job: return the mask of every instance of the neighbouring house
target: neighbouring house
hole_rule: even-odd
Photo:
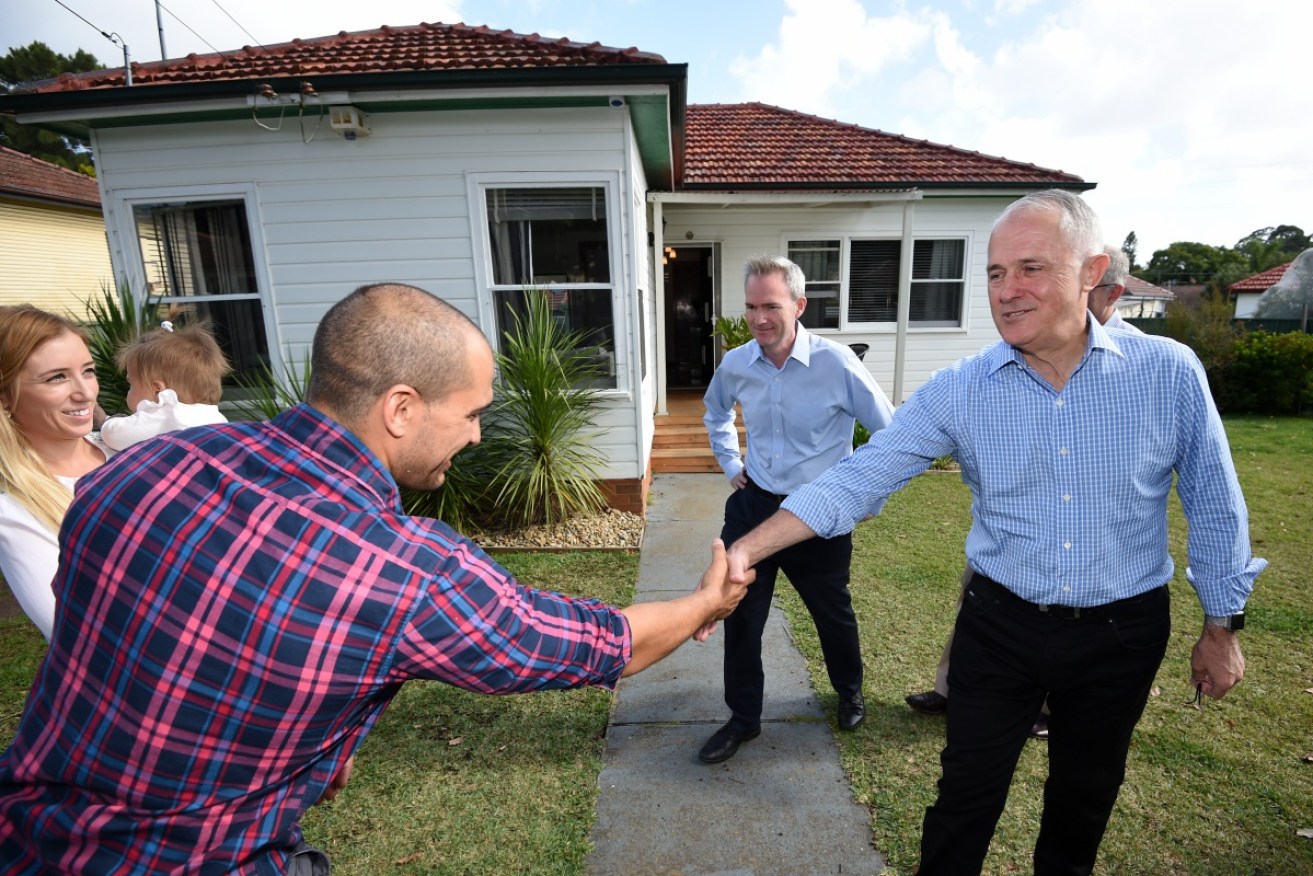
[[[1277,283],[1284,275],[1293,262],[1292,260],[1231,284],[1227,289],[1228,293],[1235,301],[1234,319],[1248,319],[1254,317],[1258,301],[1262,294]]]
[[[414,283],[452,301],[480,325],[494,346],[531,286],[550,289],[563,322],[591,333],[600,359],[609,363],[602,428],[606,479],[613,505],[643,511],[655,425],[671,388],[704,386],[719,358],[709,329],[716,316],[742,313],[740,265],[753,252],[782,252],[800,262],[809,277],[806,325],[845,343],[868,344],[864,362],[897,403],[935,370],[996,340],[984,283],[989,225],[1006,203],[1049,186],[1081,191],[1094,187],[1075,175],[758,104],[691,106],[686,103],[687,68],[654,54],[457,24],[419,24],[132,66],[130,86],[123,70],[103,70],[21,87],[0,98],[0,108],[25,122],[89,136],[96,154],[114,266],[138,290],[208,315],[240,370],[302,358],[325,309],[360,284],[386,280]]]
[[[1134,276],[1128,276],[1125,286],[1125,290],[1116,303],[1116,310],[1123,319],[1164,318],[1167,305],[1175,296],[1171,290],[1157,286]]]
[[[5,147],[0,147],[0,305],[28,303],[81,321],[87,318],[85,302],[100,295],[102,287],[113,287],[113,276],[96,179]]]

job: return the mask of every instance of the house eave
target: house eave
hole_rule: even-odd
[[[850,181],[822,181],[766,183],[744,182],[709,183],[687,183],[680,188],[683,193],[768,193],[779,194],[803,192],[845,194],[855,194],[876,191],[916,190],[937,192],[961,191],[966,194],[997,196],[1014,193],[1023,194],[1041,189],[1056,188],[1077,191],[1093,190],[1098,184],[1073,178],[1069,180],[955,181],[896,180]]]
[[[367,112],[545,107],[612,106],[612,97],[624,97],[649,183],[673,188],[681,183],[687,64],[637,65],[483,70],[432,70],[365,74],[282,77],[257,77],[220,81],[0,95],[0,112],[14,114],[18,121],[86,139],[92,129],[249,118],[261,93],[300,95],[306,82],[320,95],[345,95],[345,100]],[[270,102],[266,111],[278,112],[278,102]],[[307,99],[306,106],[319,105]]]

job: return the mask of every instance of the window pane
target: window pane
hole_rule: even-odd
[[[155,205],[134,207],[134,215],[149,295],[158,296],[166,311],[180,313],[188,320],[207,320],[216,339],[233,366],[233,376],[255,377],[268,363],[268,345],[244,202],[233,201],[183,205]],[[205,300],[211,296],[223,296],[229,300]]]
[[[528,285],[558,282],[581,283],[610,283],[605,189],[601,187],[574,188],[506,189],[487,189],[486,196],[494,283],[500,285]]]
[[[840,279],[840,241],[790,241],[788,258],[800,266],[807,281],[812,282],[824,281],[837,283]]]
[[[963,279],[963,269],[965,240],[917,240],[914,245],[914,255],[912,275],[913,280]]]
[[[809,303],[800,320],[806,328],[838,328],[840,324],[840,240],[806,240],[788,242],[788,258],[800,266],[806,280],[805,293]]]
[[[245,208],[241,202],[189,206],[136,207],[135,211],[143,256],[149,278],[156,287],[153,291],[168,298],[213,295],[254,295],[258,293]]]
[[[910,321],[925,326],[955,327],[961,324],[962,297],[965,290],[964,271],[965,240],[944,239],[940,240],[920,240],[915,242],[911,294]]]
[[[849,286],[848,321],[857,323],[870,322],[893,322],[897,319],[898,283],[901,242],[896,240],[869,241],[855,240],[851,244]]]
[[[954,327],[960,324],[961,302],[965,284],[958,282],[938,282],[913,283],[909,318],[910,322],[928,326],[932,324],[937,326]]]
[[[607,289],[547,290],[553,317],[562,330],[583,333],[583,348],[593,348],[592,353],[604,367],[603,377],[593,385],[602,388],[616,387],[615,348],[613,328],[611,291]],[[494,294],[498,339],[515,326],[514,313],[523,315],[526,311],[524,290],[498,290]]]

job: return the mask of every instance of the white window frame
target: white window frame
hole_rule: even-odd
[[[620,294],[628,273],[624,266],[625,241],[621,214],[623,190],[617,172],[496,172],[466,174],[475,280],[481,328],[493,348],[500,350],[500,339],[497,325],[495,296],[497,292],[523,290],[522,284],[498,284],[493,282],[492,246],[489,237],[486,192],[491,189],[525,189],[597,187],[605,190],[609,283],[551,283],[548,288],[564,290],[575,289],[590,290],[609,289],[612,315],[612,331],[616,369],[615,386],[597,389],[598,394],[605,397],[626,396],[632,391],[627,310]]]
[[[282,337],[277,318],[265,255],[266,251],[254,185],[207,185],[182,188],[135,188],[112,192],[111,202],[119,206],[110,227],[118,241],[117,251],[123,254],[124,264],[116,266],[116,276],[126,279],[134,296],[143,304],[147,296],[149,277],[137,230],[136,209],[143,207],[176,207],[202,205],[206,202],[241,202],[244,206],[256,284],[255,293],[236,295],[190,296],[187,300],[199,302],[216,301],[225,302],[258,300],[264,326],[268,360],[275,374],[285,371]]]
[[[788,253],[801,241],[835,242],[839,243],[840,275],[839,286],[840,318],[838,327],[819,327],[808,330],[821,334],[851,331],[893,331],[896,327],[897,321],[854,321],[849,319],[851,255],[853,242],[879,241],[901,242],[902,238],[892,235],[849,233],[836,234],[817,231],[788,232],[783,241],[783,252]],[[961,284],[958,322],[950,325],[928,324],[924,321],[908,320],[908,330],[925,332],[942,331],[962,331],[967,329],[967,307],[970,285],[968,274],[971,261],[972,235],[961,232],[932,233],[913,236],[913,253],[916,243],[943,240],[963,241],[961,277],[925,280],[909,279],[910,287],[907,294],[916,295],[916,286],[939,282],[956,282]]]

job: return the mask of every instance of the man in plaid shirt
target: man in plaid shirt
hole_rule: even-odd
[[[414,286],[380,285],[360,288],[329,310],[315,336],[307,401],[270,421],[194,429],[146,441],[81,481],[61,533],[62,558],[54,584],[59,606],[51,647],[33,685],[15,741],[0,757],[0,858],[7,873],[327,873],[327,859],[304,843],[298,823],[307,808],[345,783],[352,754],[404,681],[424,677],[489,694],[596,685],[606,687],[664,657],[705,623],[730,613],[746,589],[726,583],[723,547],[717,545],[703,587],[683,598],[620,609],[523,587],[481,550],[439,521],[408,517],[401,510],[398,487],[440,487],[454,454],[479,438],[479,417],[492,401],[493,357],[483,334],[460,312]]]

